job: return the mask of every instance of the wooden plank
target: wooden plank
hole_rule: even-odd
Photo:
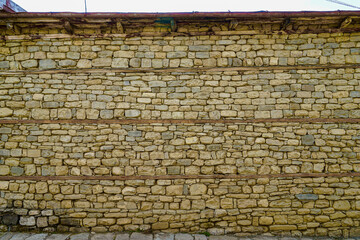
[[[26,180],[37,181],[62,180],[62,181],[73,180],[164,180],[187,179],[247,179],[270,178],[312,178],[335,177],[360,177],[360,172],[344,172],[342,173],[299,173],[287,174],[283,173],[279,174],[234,174],[222,175],[218,174],[214,175],[150,175],[143,175],[121,176],[74,176],[0,176],[0,180],[3,181]]]
[[[262,118],[260,119],[72,119],[60,120],[24,119],[0,119],[0,124],[158,124],[204,124],[208,123],[215,124],[226,124],[249,123],[360,123],[360,118],[279,118]]]
[[[294,34],[315,33],[313,34],[322,33],[337,33],[342,32],[347,33],[360,32],[360,28],[322,28],[318,29],[308,29],[292,31],[283,31],[261,30],[253,30],[231,31],[222,31],[194,32],[195,31],[187,32],[141,32],[125,34],[122,34],[122,36],[117,36],[120,34],[94,34],[90,35],[82,34],[41,34],[19,35],[11,35],[1,36],[2,39],[7,40],[18,40],[45,39],[50,39],[57,38],[55,39],[68,38],[104,38],[121,37],[126,38],[148,36],[156,37],[173,36],[173,37],[180,36],[207,36],[218,35],[222,36],[241,35],[271,34]]]
[[[160,73],[183,72],[214,72],[237,71],[252,71],[275,70],[283,70],[287,71],[292,70],[301,70],[324,69],[334,69],[345,68],[343,69],[353,68],[355,69],[360,67],[360,64],[322,64],[318,65],[311,65],[281,66],[277,65],[271,66],[255,66],[233,67],[215,67],[181,68],[116,68],[102,68],[80,69],[62,69],[40,70],[12,70],[0,71],[0,75],[13,75],[36,74],[41,74],[74,73],[139,73]]]

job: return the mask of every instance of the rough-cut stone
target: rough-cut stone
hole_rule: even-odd
[[[19,225],[28,226],[35,226],[36,222],[35,221],[35,217],[31,216],[21,216],[20,219],[19,223],[21,224]]]
[[[190,194],[193,195],[201,195],[206,193],[207,189],[206,185],[204,184],[194,184],[190,186]]]
[[[301,137],[302,143],[304,145],[314,145],[315,139],[313,135],[305,135]]]
[[[179,233],[177,234],[175,234],[175,238],[173,239],[178,240],[193,240],[193,236],[189,234]]]
[[[12,115],[13,114],[13,110],[8,108],[0,108],[0,117],[7,117]]]
[[[316,194],[297,194],[296,197],[297,199],[302,200],[316,200],[320,197]]]
[[[47,109],[33,109],[31,114],[34,119],[49,119],[50,117],[50,111]]]
[[[4,237],[0,239],[3,239],[18,240],[23,240],[27,239],[32,235],[29,233],[14,233],[14,235],[12,237],[8,238]]]
[[[159,233],[154,235],[154,240],[174,240],[174,236],[173,234],[163,233]]]
[[[262,216],[264,217],[260,217],[259,221],[260,225],[271,225],[273,223],[273,219],[272,217],[268,217]]]
[[[350,205],[349,201],[343,200],[338,200],[340,201],[335,201],[333,205],[334,209],[337,210],[349,210],[351,206]]]
[[[89,239],[89,235],[91,234],[87,233],[81,233],[79,234],[71,235],[70,238],[70,240],[82,240]]]
[[[0,175],[4,176],[5,175],[9,175],[10,173],[10,167],[5,165],[1,165],[3,166],[0,166]],[[4,155],[3,153],[2,155]]]
[[[130,240],[153,240],[153,236],[151,235],[149,235],[141,233],[135,233],[137,232],[133,233],[132,233],[130,237]]]
[[[117,234],[115,238],[115,240],[129,240],[130,236],[130,234],[126,233],[119,233],[121,234]]]
[[[54,60],[48,59],[43,59],[39,61],[39,68],[42,69],[52,69],[56,68],[56,62]]]
[[[70,238],[70,234],[66,233],[68,234],[52,234],[47,237],[46,240],[65,240]]]
[[[6,214],[2,216],[2,223],[9,226],[10,225],[15,225],[17,224],[19,220],[19,216],[15,214]]]
[[[112,62],[112,65],[111,66],[115,68],[125,68],[129,67],[129,59],[123,58],[114,58]]]
[[[125,117],[133,118],[135,117],[139,117],[141,113],[139,110],[125,110]]]
[[[115,236],[115,234],[113,233],[99,233],[97,234],[96,234],[92,236],[91,235],[91,240],[114,240]]]

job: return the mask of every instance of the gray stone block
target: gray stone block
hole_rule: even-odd
[[[134,232],[136,233],[132,233],[130,237],[130,240],[153,240],[153,236],[150,234],[146,234],[140,233]]]
[[[39,63],[39,68],[42,69],[52,69],[56,68],[56,62],[54,60],[48,59],[42,59],[44,60],[40,60]]]
[[[175,234],[175,240],[192,240],[194,239],[192,235],[191,234],[177,233],[179,234]]]
[[[315,140],[315,139],[313,135],[305,135],[301,137],[302,141],[302,144],[305,145],[309,145],[309,146],[314,144]]]
[[[302,200],[317,200],[319,198],[317,194],[297,194],[296,197],[297,199]]]
[[[129,240],[130,236],[130,234],[126,233],[119,233],[121,234],[117,234],[115,238],[115,240]]]

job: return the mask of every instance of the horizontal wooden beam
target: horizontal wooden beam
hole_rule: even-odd
[[[360,64],[320,64],[318,65],[308,65],[282,66],[278,65],[270,66],[251,66],[229,67],[209,67],[187,68],[101,68],[79,69],[56,69],[42,70],[38,69],[30,70],[4,70],[0,71],[0,75],[12,75],[35,74],[52,74],[63,73],[67,74],[80,73],[149,73],[161,73],[184,72],[182,73],[191,72],[215,72],[238,71],[252,71],[275,70],[282,70],[286,71],[295,70],[302,70],[325,69],[336,69],[345,68],[343,69],[353,68],[355,69],[360,67]]]
[[[182,19],[212,18],[243,18],[248,19],[254,18],[258,19],[275,18],[282,18],[291,17],[295,18],[334,17],[360,16],[360,11],[315,11],[281,12],[270,12],[266,11],[252,12],[228,12],[181,12],[159,13],[137,13],[133,12],[125,13],[104,13],[100,12],[88,13],[59,12],[55,13],[45,13],[29,12],[15,13],[17,14],[0,13],[0,18],[84,18],[88,19],[95,18],[120,18],[129,19],[133,18],[137,19],[142,18],[149,18],[170,17]]]
[[[45,181],[52,180],[60,180],[64,181],[69,180],[164,180],[187,179],[247,179],[270,178],[308,178],[331,177],[360,177],[360,172],[345,172],[343,173],[304,173],[282,174],[232,174],[222,175],[218,174],[212,175],[157,175],[119,176],[0,176],[0,181],[19,180]]]
[[[360,32],[360,28],[321,28],[319,29],[314,29],[292,30],[252,30],[230,31],[212,31],[194,32],[196,31],[188,32],[143,32],[116,34],[105,34],[107,33],[99,34],[93,34],[89,35],[83,34],[37,34],[15,35],[4,35],[0,36],[1,39],[6,40],[23,40],[46,39],[52,39],[75,38],[121,38],[144,37],[165,37],[170,36],[174,37],[179,36],[210,36],[214,35],[223,36],[239,35],[274,34],[274,35],[281,34],[308,34],[331,33],[338,33],[342,32],[347,33]]]
[[[53,120],[45,119],[0,119],[0,124],[158,124],[205,124],[207,123],[218,124],[255,123],[360,123],[360,118],[262,118],[260,119],[69,119],[63,120],[57,119]]]

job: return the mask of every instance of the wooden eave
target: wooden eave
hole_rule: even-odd
[[[183,13],[85,13],[27,13],[0,13],[0,29],[6,28],[9,23],[25,28],[64,28],[65,23],[70,23],[70,25],[77,29],[85,28],[116,28],[117,23],[119,22],[126,27],[134,28],[144,26],[155,26],[158,19],[170,18],[174,20],[178,26],[189,24],[210,24],[229,23],[232,21],[237,21],[241,25],[272,24],[280,25],[289,20],[293,26],[299,25],[312,26],[317,25],[317,28],[322,28],[329,27],[329,32],[336,32],[339,27],[345,19],[351,18],[351,26],[353,27],[346,30],[352,32],[357,31],[360,23],[360,11],[334,11],[332,12],[212,12],[207,13],[203,12]]]

